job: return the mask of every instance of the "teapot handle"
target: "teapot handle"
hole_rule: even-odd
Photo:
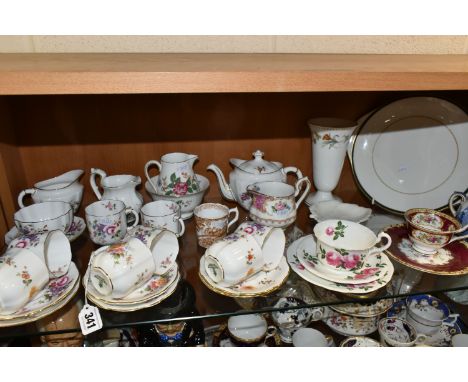
[[[459,203],[464,203],[466,199],[466,196],[461,192],[454,192],[450,198],[449,200],[449,204],[450,210],[453,216],[456,216],[456,211],[454,207],[454,204]],[[458,201],[457,201],[455,200],[459,198],[462,200]]]
[[[291,166],[283,168],[284,175],[285,174],[286,175],[289,173],[294,173],[298,179],[304,178],[303,177],[302,173],[298,168]]]
[[[92,168],[91,170],[90,183],[93,190],[98,200],[101,200],[102,196],[102,195],[96,182],[96,176],[99,176],[101,179],[107,177],[107,175],[103,170],[96,168]]]
[[[161,170],[161,163],[155,160],[149,160],[145,165],[145,175],[148,181],[151,185],[156,193],[158,193],[158,188],[157,190],[156,184],[153,183],[149,174],[148,170],[151,165],[156,165],[158,168],[160,174]]]
[[[37,189],[31,188],[21,191],[21,192],[18,196],[18,205],[22,208],[24,208],[25,207],[23,201],[24,197],[29,194],[31,195],[31,196],[35,194],[36,190]]]
[[[308,194],[310,190],[311,186],[311,183],[307,176],[301,178],[296,182],[295,187],[295,195],[293,196],[297,197],[302,187],[302,184],[305,182],[306,186],[302,194],[296,202],[296,210],[297,210],[304,199]]]

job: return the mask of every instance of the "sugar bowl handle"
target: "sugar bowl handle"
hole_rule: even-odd
[[[296,182],[295,187],[295,195],[293,196],[297,197],[300,192],[303,183],[307,184],[302,194],[296,202],[296,210],[297,210],[304,199],[308,194],[310,190],[311,186],[311,183],[307,176],[301,178]]]

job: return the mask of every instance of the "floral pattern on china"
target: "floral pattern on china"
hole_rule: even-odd
[[[435,215],[430,215],[423,213],[417,213],[412,216],[411,221],[416,224],[418,224],[426,228],[433,228],[440,229],[442,228],[444,223],[443,221],[439,216]]]
[[[350,136],[349,135],[345,135],[335,134],[326,133],[322,135],[318,132],[317,131],[313,131],[312,139],[314,144],[321,142],[323,147],[328,147],[329,149],[333,148],[337,145],[343,144],[347,144],[348,141]]]
[[[447,264],[453,259],[451,252],[443,248],[439,249],[436,254],[425,255],[413,249],[411,241],[408,239],[402,239],[398,244],[398,249],[406,256],[411,260],[420,264],[442,265]]]
[[[164,194],[170,196],[182,196],[188,193],[193,193],[199,191],[198,182],[194,178],[194,176],[190,176],[185,172],[181,172],[181,176],[178,177],[176,173],[171,173],[169,180],[165,177],[161,178],[162,177],[158,178],[158,185],[160,188],[165,190]],[[185,179],[185,182],[180,179]]]
[[[447,241],[446,237],[441,235],[429,234],[425,232],[418,230],[413,230],[412,235],[417,239],[422,241],[423,242],[431,244],[443,244]]]

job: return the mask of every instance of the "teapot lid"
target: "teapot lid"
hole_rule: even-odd
[[[278,162],[270,162],[263,159],[264,153],[258,150],[253,153],[254,159],[237,164],[232,161],[230,161],[240,169],[249,173],[256,174],[266,174],[276,172],[282,168],[282,164]]]

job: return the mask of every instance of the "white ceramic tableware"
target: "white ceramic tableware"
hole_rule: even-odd
[[[155,176],[151,178],[151,183],[149,180],[145,183],[145,187],[147,191],[151,197],[154,201],[159,200],[168,200],[176,203],[180,206],[181,210],[182,219],[187,219],[193,216],[193,212],[196,206],[200,205],[203,199],[203,197],[209,187],[210,184],[207,178],[196,173],[196,177],[199,183],[199,191],[191,193],[187,193],[184,195],[168,195],[162,194],[156,191],[152,185],[159,182],[159,175]]]
[[[173,232],[166,230],[153,229],[148,227],[138,226],[130,230],[124,240],[127,241],[132,238],[136,238],[143,242],[151,251],[155,265],[155,273],[159,275],[164,274],[175,265],[179,250],[179,243],[176,236]]]
[[[360,223],[368,220],[372,213],[372,209],[362,207],[356,204],[343,203],[337,200],[331,200],[313,204],[309,208],[311,213],[310,218],[320,222],[332,219],[340,219]]]
[[[135,190],[141,183],[141,179],[139,176],[127,175],[116,175],[108,176],[103,170],[96,168],[91,168],[90,184],[98,200],[121,200],[126,206],[131,208],[138,213],[143,203],[143,198],[141,194]],[[103,190],[101,194],[99,187],[96,181],[96,177],[100,177],[100,185]]]
[[[453,347],[468,347],[468,334],[465,334],[461,333],[453,336],[451,342]]]
[[[332,194],[332,192],[338,184],[345,158],[349,140],[353,132],[357,126],[358,122],[335,118],[316,118],[308,120],[308,125],[311,131],[312,139],[312,146],[313,178],[317,191],[309,195],[306,200],[306,204],[310,206],[317,203],[329,200],[341,200]]]
[[[249,314],[247,315],[231,316],[228,320],[228,324],[227,326],[229,335],[237,345],[250,346],[257,346],[260,342],[265,342],[267,338],[275,336],[276,328],[273,326],[268,326],[265,318],[259,314]]]
[[[197,155],[183,153],[177,152],[162,155],[160,162],[152,159],[145,164],[145,174],[149,182],[158,193],[170,196],[181,196],[198,192],[200,188],[199,182],[193,170],[194,162],[198,159]],[[156,183],[153,183],[153,179],[149,175],[148,170],[151,165],[156,165],[159,170],[159,177]]]
[[[20,236],[12,241],[7,248],[7,254],[24,248],[28,249],[34,253],[42,260],[47,267],[51,277],[53,278],[62,276],[66,274],[71,263],[72,253],[70,243],[66,235],[59,230],[37,234],[32,234]]]
[[[142,284],[148,280],[154,272],[155,266],[151,252],[143,242],[135,238],[131,238],[128,242],[124,243],[115,244],[101,248],[92,254],[93,257],[91,261],[89,278],[94,288],[103,296],[110,296],[116,298],[124,297],[136,289]]]
[[[353,173],[358,184],[372,202],[388,210],[402,214],[410,208],[427,208],[440,209],[447,205],[447,198],[456,190],[464,190],[468,184],[468,172],[465,167],[468,162],[468,118],[465,112],[454,104],[438,98],[428,97],[412,97],[395,101],[377,111],[365,121],[360,129],[356,132],[352,150],[352,159]],[[394,150],[398,147],[397,156]]]
[[[250,221],[247,221],[240,224],[236,230],[231,236],[242,236],[249,235],[253,237],[261,247],[265,263],[265,269],[267,270],[274,269],[279,263],[283,255],[286,242],[286,238],[283,230],[279,228],[270,227]]]
[[[146,227],[149,227],[155,229],[165,229],[174,232],[179,238],[185,233],[185,225],[181,216],[181,210],[179,205],[175,202],[164,200],[149,202],[143,206],[140,211],[142,224]]]
[[[74,213],[76,213],[80,205],[82,198],[84,186],[78,182],[84,171],[78,168],[77,170],[72,170],[53,178],[35,183],[33,188],[22,190],[18,197],[18,203],[21,208],[25,207],[23,203],[23,200],[26,195],[31,195],[34,203],[39,203],[49,201],[61,201],[70,203],[73,207]]]
[[[315,329],[311,328],[301,328],[294,333],[292,337],[292,342],[294,347],[327,347],[328,343],[327,338],[319,331]]]
[[[383,346],[398,347],[411,347],[425,342],[427,338],[425,334],[419,334],[412,325],[404,320],[397,318],[383,318],[379,321],[378,328],[381,343]]]
[[[415,208],[406,211],[404,215],[407,225],[408,235],[415,250],[424,254],[436,254],[439,249],[452,242],[468,238],[468,234],[459,236],[454,236],[464,231],[468,228],[468,224],[462,226],[458,220],[450,216],[439,211],[425,208]]]
[[[90,236],[90,239],[96,244],[101,245],[105,245],[117,243],[123,240],[128,230],[132,228],[138,224],[139,218],[138,213],[130,207],[126,207],[123,201],[117,200],[102,199],[87,206],[85,210],[86,216],[86,222]],[[127,226],[127,215],[132,214],[135,218],[135,221],[131,226]]]
[[[239,219],[239,213],[237,207],[230,209],[222,204],[214,203],[205,203],[196,207],[194,211],[198,243],[201,247],[206,248],[213,244],[216,241],[226,236],[230,227]],[[229,220],[230,214],[234,214],[233,218]]]
[[[339,334],[345,336],[365,336],[369,335],[377,330],[379,321],[379,316],[369,317],[357,317],[338,313],[329,309],[325,312],[326,318],[323,320],[330,329]]]
[[[19,231],[23,234],[43,233],[48,231],[59,230],[67,232],[72,224],[74,215],[72,206],[69,203],[60,201],[49,201],[35,204],[22,208],[14,214],[14,218],[15,224]]]
[[[237,284],[264,269],[265,263],[262,251],[256,240],[250,236],[239,237],[231,235],[209,246],[205,254],[205,271],[214,283]]]
[[[0,314],[5,315],[12,314],[24,306],[46,285],[49,280],[49,273],[45,264],[38,256],[28,249],[19,249],[11,254],[6,254],[0,258]]]
[[[264,153],[257,149],[253,154],[254,160],[245,160],[233,158],[229,160],[234,168],[229,175],[229,182],[228,184],[221,170],[214,164],[208,165],[207,170],[213,171],[217,177],[222,196],[228,200],[235,201],[241,205],[244,209],[249,210],[252,202],[250,196],[247,192],[247,187],[251,184],[258,182],[269,181],[287,182],[287,173],[293,173],[298,179],[303,177],[301,171],[295,167],[283,167],[282,163],[278,162],[271,162],[263,159]]]
[[[282,182],[274,181],[260,182],[252,184],[247,187],[247,191],[250,195],[252,199],[252,203],[249,211],[249,215],[252,220],[260,224],[270,226],[283,228],[288,226],[296,221],[297,210],[302,202],[309,192],[311,184],[307,177],[303,177],[298,180],[294,186]],[[299,197],[301,189],[303,184],[305,184],[305,189]],[[299,196],[297,201],[296,199]]]
[[[319,261],[325,266],[332,271],[351,270],[361,266],[364,262],[368,261],[369,257],[380,253],[387,249],[391,244],[391,239],[389,235],[385,233],[380,233],[376,236],[371,230],[357,223],[343,220],[328,220],[317,224],[314,228],[314,233],[317,238],[317,246],[316,251]],[[380,247],[375,247],[383,238],[387,238],[387,243]]]
[[[458,318],[459,314],[451,314],[449,309],[446,305],[436,298],[428,295],[419,295],[415,296],[411,296],[406,298],[406,319],[410,324],[414,326],[418,333],[422,333],[428,335],[432,335],[439,332],[441,326],[444,325],[452,327],[454,326]]]
[[[352,337],[349,337],[344,340],[340,343],[339,347],[381,347],[382,345],[377,341],[371,338],[363,336],[356,336]]]
[[[458,192],[454,192],[451,196],[449,200],[449,204],[450,210],[453,216],[455,216],[458,220],[463,226],[468,224],[468,202],[466,193]],[[468,230],[463,232],[463,235],[468,234]],[[455,207],[458,203],[459,205],[456,209]]]

